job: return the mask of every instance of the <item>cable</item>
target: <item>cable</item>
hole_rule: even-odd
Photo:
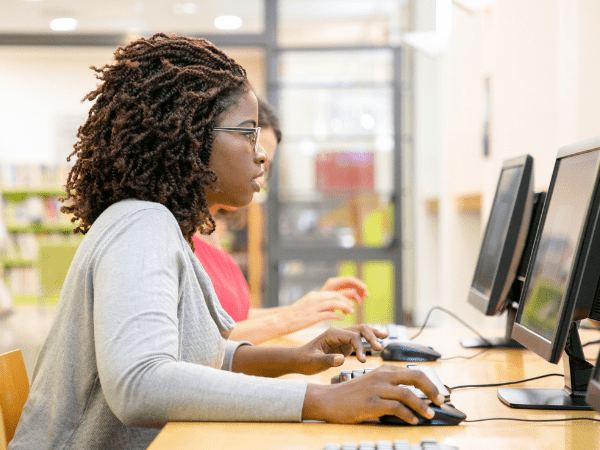
[[[478,356],[492,348],[492,344],[486,339],[476,330],[467,323],[462,319],[452,312],[442,307],[434,306],[428,312],[425,319],[423,324],[419,330],[415,335],[410,338],[413,340],[420,335],[426,326],[430,316],[435,309],[439,310],[449,315],[466,327],[479,337],[485,344],[490,346],[485,348],[479,352],[473,355],[469,356],[456,356],[445,358],[439,358],[445,361],[453,359],[464,359],[466,360],[474,358]]]
[[[477,353],[473,355],[469,356],[462,356],[462,355],[444,358],[439,358],[440,361],[446,361],[454,359],[464,359],[466,360],[474,358],[485,352],[489,350],[491,348],[486,347]]]
[[[413,340],[421,334],[427,324],[427,323],[432,312],[437,309],[451,316],[474,333],[486,344],[491,346],[492,344],[486,339],[476,330],[467,323],[462,319],[452,312],[442,307],[434,306],[429,311],[426,316],[425,320],[423,324],[419,330],[415,335],[410,338]]]
[[[579,417],[556,419],[523,419],[519,418],[499,417],[494,418],[474,419],[468,420],[464,420],[465,423],[469,423],[489,421],[502,420],[512,421],[527,422],[554,422],[577,421],[579,420],[584,421],[600,422],[600,419],[596,418],[588,417]]]
[[[557,376],[564,377],[564,375],[559,373],[550,373],[552,374],[547,374],[539,376],[526,379],[508,382],[497,383],[474,385],[462,385],[449,388],[450,392],[451,391],[468,388],[491,387],[495,387],[516,384],[535,380],[553,376]]]
[[[582,344],[582,347],[585,347],[589,345],[600,344],[600,340],[596,340],[592,341]]]

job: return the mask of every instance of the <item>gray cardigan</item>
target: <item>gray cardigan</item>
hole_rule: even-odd
[[[173,215],[163,205],[135,200],[125,200],[111,206],[97,219],[81,243],[66,278],[51,329],[37,360],[30,393],[9,449],[145,449],[167,421],[300,421],[306,386],[306,381],[262,378],[230,372],[233,356],[240,343],[228,341],[227,337],[234,327],[234,322],[220,306],[209,278],[186,242]]]

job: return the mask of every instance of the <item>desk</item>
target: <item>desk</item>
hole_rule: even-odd
[[[150,446],[149,450],[222,449],[283,449],[322,450],[327,443],[334,443],[404,439],[416,444],[424,438],[435,438],[438,442],[457,446],[461,450],[505,449],[514,450],[581,450],[600,448],[600,423],[585,421],[546,423],[532,423],[509,421],[491,421],[474,423],[463,423],[457,426],[441,427],[402,427],[386,426],[376,423],[353,425],[341,425],[317,422],[291,423],[270,423],[178,422],[168,423]],[[562,361],[557,365],[549,364],[529,350],[489,350],[473,359],[454,359],[421,364],[431,365],[444,383],[450,387],[468,384],[479,384],[519,380],[549,373],[563,373]],[[600,418],[600,414],[592,412],[519,410],[509,408],[498,400],[495,387],[457,390],[451,394],[451,402],[470,419],[505,417],[533,419],[555,419],[569,417],[591,417]],[[473,355],[480,350],[461,349],[459,339],[467,336],[463,329],[426,330],[415,341],[432,346],[446,357],[458,355]],[[382,363],[379,357],[370,357],[364,366],[353,358],[348,358],[343,366],[310,377],[311,382],[329,384],[331,377],[338,374],[340,370],[364,367],[376,367]],[[565,385],[562,377],[551,377],[522,384],[528,387],[561,388]],[[598,331],[581,330],[582,343],[600,338]],[[598,345],[586,346],[586,357],[594,363],[598,353]],[[292,338],[275,342],[279,345],[295,343]],[[302,375],[288,375],[283,378],[302,378]]]

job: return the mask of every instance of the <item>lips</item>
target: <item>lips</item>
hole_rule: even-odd
[[[252,179],[252,183],[257,191],[260,191],[265,182],[265,172],[264,170],[260,172],[260,174]]]

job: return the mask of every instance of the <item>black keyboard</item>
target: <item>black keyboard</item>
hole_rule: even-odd
[[[336,443],[326,444],[323,450],[459,450],[458,447],[443,444],[439,444],[433,439],[423,439],[421,443],[411,444],[405,440],[386,441],[382,440],[377,442],[365,441],[358,443],[344,443],[340,445]]]
[[[441,381],[432,367],[428,366],[413,364],[408,364],[406,367],[413,370],[419,370],[425,373],[430,380],[435,384],[439,391],[445,398],[446,402],[450,401],[450,393],[447,387]],[[331,378],[331,383],[334,384],[349,380],[355,378],[374,369],[372,368],[364,368],[366,369],[343,370],[339,374]],[[419,397],[424,399],[428,397],[423,392],[414,386],[405,386],[410,389]]]

